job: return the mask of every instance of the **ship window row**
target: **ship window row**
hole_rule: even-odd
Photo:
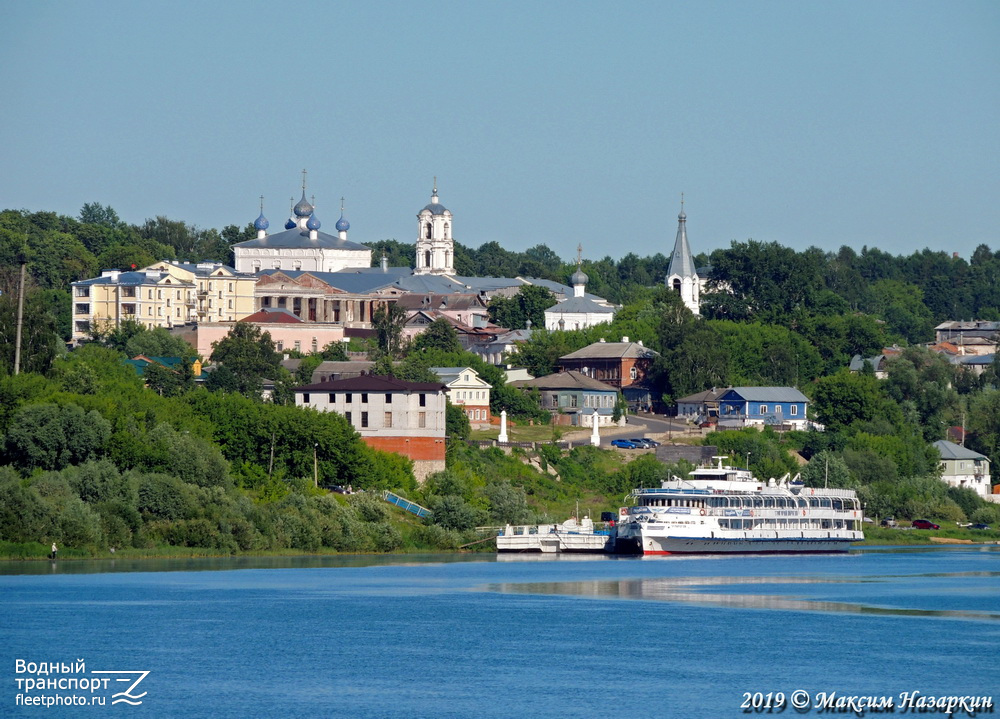
[[[755,508],[832,509],[836,511],[848,511],[860,509],[859,501],[853,498],[823,497],[743,496],[739,495],[701,498],[643,498],[641,505],[656,507],[702,507],[725,508]]]

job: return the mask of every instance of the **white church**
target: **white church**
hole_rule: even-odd
[[[290,216],[282,231],[272,234],[268,234],[269,224],[263,213],[263,201],[260,214],[253,224],[257,232],[256,238],[233,245],[235,270],[240,273],[257,273],[263,270],[276,269],[321,272],[333,272],[354,268],[367,268],[371,266],[372,251],[367,246],[349,241],[347,236],[351,225],[344,216],[342,204],[340,218],[335,225],[337,236],[320,231],[322,225],[316,214],[314,203],[307,200],[305,193],[305,181],[303,177],[301,200],[291,209]]]
[[[687,236],[686,225],[686,214],[683,208],[683,195],[681,205],[681,210],[678,216],[678,228],[673,252],[665,281],[667,287],[679,293],[685,306],[695,315],[700,315],[700,296],[704,292],[707,278],[700,276],[696,269]]]

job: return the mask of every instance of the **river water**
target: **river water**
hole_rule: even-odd
[[[6,671],[0,716],[291,717],[609,717],[743,717],[745,693],[782,693],[785,714],[821,714],[813,705],[794,712],[788,698],[798,689],[812,702],[819,695],[893,697],[899,710],[899,694],[1000,696],[1000,547],[965,546],[923,549],[866,548],[846,555],[676,558],[473,556],[314,557],[30,563],[0,563],[0,645]],[[27,692],[23,680],[130,676],[95,672],[150,672],[135,689],[128,682],[91,692],[56,683]],[[24,706],[24,697],[39,696],[105,697],[105,706]],[[85,661],[84,674],[16,672],[32,664]],[[112,693],[123,689],[141,705],[112,704]]]

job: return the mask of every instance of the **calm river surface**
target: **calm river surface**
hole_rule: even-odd
[[[924,549],[870,549],[839,556],[651,558],[491,556],[414,556],[0,563],[0,652],[4,657],[0,716],[287,717],[718,717],[743,716],[744,692],[893,696],[908,690],[930,695],[986,695],[1000,703],[1000,546]],[[59,679],[68,675],[16,673],[17,662],[72,662],[85,659],[85,673],[70,677],[121,677],[91,671],[150,671],[129,696],[143,695],[139,706],[110,703],[131,681],[94,692],[53,687],[26,693],[18,678]],[[23,706],[17,695],[105,697],[105,706]],[[786,704],[785,715],[819,715],[815,708],[798,713]]]

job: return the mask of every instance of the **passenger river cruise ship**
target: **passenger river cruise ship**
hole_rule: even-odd
[[[787,553],[846,552],[852,542],[862,541],[863,509],[853,490],[839,489],[804,488],[798,478],[763,481],[754,478],[750,471],[722,465],[724,457],[715,457],[716,466],[698,468],[685,479],[674,477],[657,489],[635,489],[629,496],[633,505],[619,509],[616,549],[618,553],[664,554],[712,553]]]

